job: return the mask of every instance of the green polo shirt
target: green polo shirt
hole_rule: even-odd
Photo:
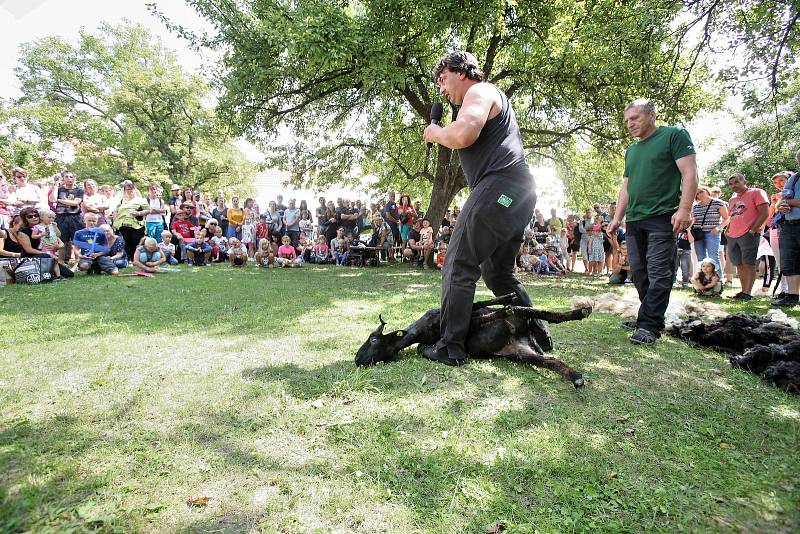
[[[628,204],[626,211],[626,221],[633,222],[677,211],[680,202],[682,177],[675,160],[696,153],[691,138],[685,129],[677,127],[660,126],[653,135],[643,141],[637,141],[630,145],[625,154],[625,171],[624,175],[627,179]]]

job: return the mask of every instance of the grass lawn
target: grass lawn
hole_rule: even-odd
[[[554,353],[583,373],[588,385],[580,392],[550,372],[505,361],[476,361],[457,369],[430,363],[408,349],[396,362],[365,370],[354,368],[353,355],[383,314],[389,329],[404,327],[439,302],[440,274],[397,266],[374,269],[307,267],[300,270],[238,270],[218,265],[144,278],[76,277],[73,281],[39,286],[13,286],[0,290],[0,532],[140,531],[391,532],[481,533],[501,523],[506,532],[635,531],[645,532],[702,531],[797,532],[800,528],[800,397],[786,395],[750,373],[731,369],[723,356],[664,338],[654,347],[632,347],[618,317],[595,313],[584,321],[553,325]],[[606,291],[601,282],[577,275],[566,279],[525,278],[527,289],[540,307],[567,309],[571,295]],[[724,302],[726,309],[764,313],[765,299],[744,304]],[[205,506],[189,506],[186,499],[208,497]]]

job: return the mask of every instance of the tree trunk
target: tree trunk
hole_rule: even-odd
[[[466,186],[466,181],[455,151],[439,145],[437,151],[437,159],[430,203],[425,215],[429,220],[435,236],[448,207],[458,192]]]

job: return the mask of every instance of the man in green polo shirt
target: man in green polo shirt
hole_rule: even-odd
[[[633,344],[654,344],[664,327],[664,317],[676,269],[676,233],[689,227],[691,222],[691,209],[698,183],[694,144],[684,128],[665,126],[656,127],[656,111],[653,103],[643,98],[627,105],[624,114],[626,126],[636,141],[628,147],[625,156],[625,171],[613,219],[607,228],[608,235],[614,235],[624,216],[626,220],[626,241],[633,280],[638,292],[641,303],[636,323],[624,325],[634,327],[635,331],[630,339]]]

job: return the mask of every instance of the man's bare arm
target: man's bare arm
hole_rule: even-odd
[[[470,146],[476,141],[488,119],[493,106],[499,98],[499,94],[490,84],[476,84],[467,91],[462,104],[459,110],[457,119],[446,126],[431,125],[426,128],[424,135],[425,141],[437,143],[452,149],[460,149]]]

